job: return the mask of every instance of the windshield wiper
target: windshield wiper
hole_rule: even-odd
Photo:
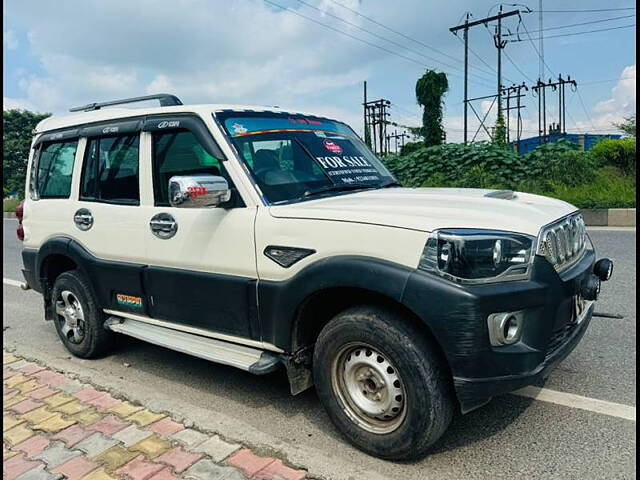
[[[350,183],[346,184],[336,184],[324,187],[314,190],[307,191],[303,194],[303,198],[307,198],[313,196],[325,193],[337,191],[343,191],[363,189],[370,188],[377,188],[377,186],[372,184],[364,183]]]

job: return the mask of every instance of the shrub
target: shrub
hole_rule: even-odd
[[[635,175],[636,171],[636,138],[624,138],[622,139],[604,139],[595,144],[588,153],[597,166],[613,166],[625,173]]]
[[[430,147],[421,146],[404,155],[399,156],[389,155],[382,160],[405,187],[456,187],[502,189],[510,189],[558,198],[582,208],[622,208],[635,206],[635,167],[632,175],[627,175],[618,167],[608,164],[604,166],[590,154],[579,151],[576,145],[565,140],[543,144],[525,155],[520,156],[501,147],[485,143],[467,145],[461,144],[448,144]]]

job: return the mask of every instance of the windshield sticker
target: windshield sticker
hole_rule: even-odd
[[[293,131],[324,131],[328,133],[344,136],[354,136],[353,131],[347,126],[338,122],[305,117],[250,117],[232,117],[224,119],[224,124],[230,135],[235,136],[269,133],[275,133]]]
[[[247,133],[248,130],[241,124],[239,123],[234,123],[232,126],[234,133],[238,134],[242,134]]]
[[[335,154],[341,154],[343,150],[342,149],[338,144],[333,141],[329,139],[325,139],[323,142],[325,148],[331,152]]]

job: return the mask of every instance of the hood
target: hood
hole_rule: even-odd
[[[286,205],[270,206],[270,212],[274,217],[342,221],[363,223],[410,229],[428,232],[442,228],[470,228],[503,230],[537,236],[541,227],[577,210],[574,206],[562,201],[546,197],[524,193],[477,189],[439,188],[389,188],[352,193]]]

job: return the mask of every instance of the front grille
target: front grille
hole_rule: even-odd
[[[563,270],[580,259],[586,250],[587,238],[586,227],[582,215],[578,213],[565,217],[543,229],[539,238],[537,254],[544,256],[549,260],[557,271]]]
[[[574,332],[578,325],[577,321],[573,321],[553,331],[551,338],[547,347],[547,351],[546,356],[547,358],[553,354],[557,350],[570,338],[573,332]]]

